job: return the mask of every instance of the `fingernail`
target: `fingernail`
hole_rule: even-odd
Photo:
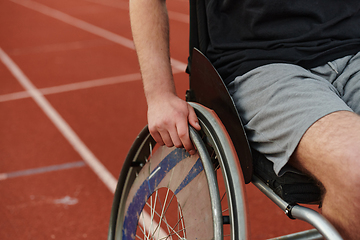
[[[195,150],[190,150],[189,153],[190,155],[194,155],[195,154]]]

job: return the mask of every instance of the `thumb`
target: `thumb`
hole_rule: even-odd
[[[189,105],[188,106],[189,114],[188,119],[189,117],[189,124],[197,130],[200,130],[201,128],[200,123],[199,125],[199,121],[193,108]]]

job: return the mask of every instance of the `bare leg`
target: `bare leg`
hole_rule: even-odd
[[[360,117],[352,112],[340,111],[325,116],[310,127],[301,140],[296,151],[294,153],[290,162],[300,168],[305,169],[318,179],[322,183],[325,188],[323,203],[323,214],[328,220],[332,222],[342,235],[344,239],[360,239],[360,140]]]

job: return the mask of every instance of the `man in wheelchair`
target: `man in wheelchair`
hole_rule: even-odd
[[[360,239],[360,154],[360,40],[360,0],[297,0],[293,1],[277,0],[273,1],[255,0],[204,0],[205,30],[204,41],[206,45],[203,51],[221,75],[235,103],[244,125],[251,146],[274,163],[274,172],[280,175],[285,171],[287,165],[291,165],[313,176],[323,187],[322,213],[335,226],[345,239]],[[130,0],[130,13],[133,36],[139,60],[148,107],[148,124],[151,135],[161,145],[183,147],[191,154],[196,153],[189,137],[188,123],[199,131],[200,127],[196,115],[191,106],[176,95],[170,63],[168,19],[165,0]]]

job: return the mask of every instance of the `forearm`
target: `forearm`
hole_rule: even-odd
[[[145,93],[148,105],[148,127],[151,134],[155,141],[161,145],[183,147],[192,154],[195,150],[189,137],[188,123],[199,130],[200,128],[195,112],[188,103],[176,96],[170,61],[169,44],[169,25],[165,0],[130,0],[130,15],[133,37],[140,65]]]
[[[130,15],[133,37],[138,57],[142,75],[145,93],[148,104],[157,101],[159,97],[168,93],[175,94],[175,90],[170,63],[169,44],[169,26],[165,0],[130,0]]]

